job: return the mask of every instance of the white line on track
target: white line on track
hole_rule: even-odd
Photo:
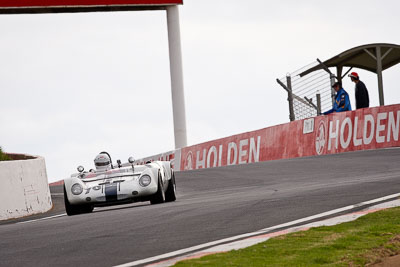
[[[60,214],[52,216],[42,218],[38,219],[37,219],[26,221],[15,223],[18,224],[22,224],[34,222],[46,220],[54,218],[62,217],[68,215],[65,213],[61,214]]]
[[[368,201],[359,203],[354,205],[351,205],[311,216],[278,225],[262,229],[258,231],[240,235],[235,236],[211,242],[206,243],[191,247],[160,255],[140,260],[138,260],[116,266],[114,267],[127,267],[141,265],[174,257],[179,256],[210,247],[233,241],[235,241],[249,237],[254,236],[265,234],[271,232],[275,230],[292,226],[302,223],[311,221],[347,211],[376,203],[381,202],[400,197],[400,193],[398,193]]]
[[[385,150],[393,150],[400,149],[400,147],[390,147],[386,148],[382,148]]]
[[[65,213],[61,214],[60,214],[52,216],[36,219],[25,221],[15,223],[18,224],[23,224],[35,222],[46,220],[52,219],[55,218],[67,216],[67,214]],[[97,207],[93,209],[95,210],[93,211],[103,210],[105,210],[110,207]]]
[[[160,261],[145,266],[148,267],[169,267],[181,261],[200,258],[207,255],[227,252],[233,250],[237,250],[249,247],[266,241],[271,238],[291,233],[309,230],[311,228],[323,226],[331,226],[347,222],[353,221],[367,214],[394,207],[400,207],[400,199],[389,201],[387,201],[381,204],[370,206],[362,210],[348,213],[334,217],[300,225],[288,228],[278,231],[274,231],[267,233],[228,243],[226,243],[199,251]]]

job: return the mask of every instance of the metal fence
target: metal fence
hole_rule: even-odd
[[[332,108],[332,91],[331,87],[332,81],[331,75],[323,69],[311,73],[300,78],[300,74],[305,71],[320,64],[318,60],[291,73],[289,73],[284,77],[276,80],[287,92],[288,96],[290,120],[299,120],[316,116],[320,113],[329,109]]]

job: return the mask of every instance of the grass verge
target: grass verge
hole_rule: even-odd
[[[334,226],[313,228],[307,231],[294,233],[274,238],[260,244],[243,249],[219,254],[211,255],[196,259],[180,262],[175,265],[179,267],[196,266],[322,266],[363,266],[380,262],[383,258],[400,253],[400,208],[392,208],[363,216],[355,221],[341,224]]]
[[[0,149],[0,161],[12,160],[11,159],[11,158],[3,152],[1,146]]]

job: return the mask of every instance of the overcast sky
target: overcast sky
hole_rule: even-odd
[[[170,86],[166,14],[162,11],[143,12],[25,15],[12,15],[0,16],[0,145],[8,152],[24,153],[45,156],[49,180],[56,181],[69,176],[81,163],[88,169],[93,167],[93,158],[102,150],[110,152],[114,159],[120,158],[124,163],[130,155],[138,158],[172,150],[174,146]],[[189,145],[287,122],[288,118],[287,96],[275,79],[306,65],[318,58],[325,60],[343,51],[358,45],[379,42],[400,44],[398,9],[400,5],[398,1],[328,1],[202,0],[187,0],[180,10],[188,138]],[[385,104],[400,103],[400,91],[397,84],[400,71],[399,65],[384,72]],[[371,106],[378,106],[377,82],[375,74],[359,71],[370,92]],[[343,87],[349,92],[354,107],[354,86],[347,78]]]

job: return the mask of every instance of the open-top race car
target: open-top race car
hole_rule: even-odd
[[[174,172],[169,161],[159,161],[149,162],[144,165],[134,165],[134,159],[130,157],[127,163],[122,165],[119,159],[116,165],[113,165],[110,155],[106,152],[102,152],[94,159],[96,169],[86,172],[82,166],[78,167],[78,173],[73,175],[69,178],[64,179],[64,197],[66,213],[69,215],[73,215],[92,212],[95,206],[104,206],[144,201],[150,201],[152,205],[167,202],[171,202],[176,200],[176,185]]]

